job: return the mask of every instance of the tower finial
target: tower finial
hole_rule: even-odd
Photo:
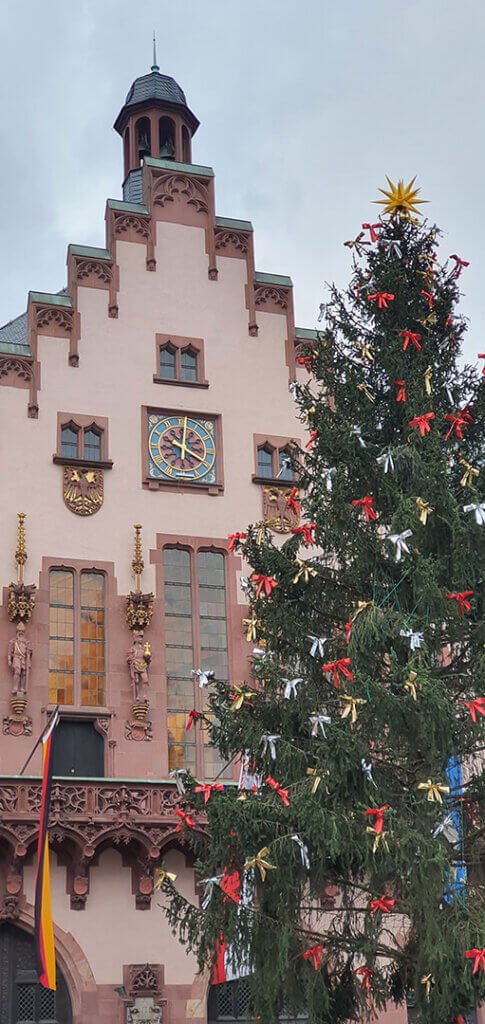
[[[156,43],[156,35],[154,30],[153,35],[153,63],[151,67],[151,72],[159,72],[160,70],[157,62]]]

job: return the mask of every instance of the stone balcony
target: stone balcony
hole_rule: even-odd
[[[101,850],[109,846],[118,848],[124,865],[132,868],[133,891],[138,909],[148,909],[153,891],[153,873],[165,849],[174,845],[181,846],[180,836],[176,831],[178,820],[174,813],[176,808],[186,809],[187,804],[173,782],[114,779],[58,778],[52,784],[49,836],[51,847],[58,855],[59,862],[67,866],[68,885],[73,909],[84,909],[89,891],[89,872]],[[0,776],[0,865],[4,865],[6,882],[2,906],[0,893],[0,918],[13,917],[21,896],[23,864],[34,858],[37,841],[41,795],[41,778]]]

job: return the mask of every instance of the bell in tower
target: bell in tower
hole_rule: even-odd
[[[155,36],[153,46],[153,61],[150,73],[136,79],[129,90],[126,100],[114,124],[114,128],[123,139],[124,153],[124,174],[123,193],[125,201],[141,201],[141,167],[146,158],[165,160],[188,164],[192,162],[191,141],[200,123],[188,106],[184,92],[174,79],[161,73],[157,62]]]

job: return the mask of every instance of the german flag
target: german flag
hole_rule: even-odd
[[[57,709],[41,739],[42,749],[42,785],[35,888],[35,938],[38,981],[45,989],[56,990],[56,968],[54,938],[51,906],[48,831],[52,778],[52,737],[59,720],[59,713]]]

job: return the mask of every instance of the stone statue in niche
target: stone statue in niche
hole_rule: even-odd
[[[32,658],[32,646],[25,634],[25,626],[23,622],[19,622],[16,627],[16,636],[9,641],[8,650],[8,665],[12,671],[13,677],[12,696],[25,696],[27,692],[28,681]]]
[[[151,658],[151,651],[149,642],[144,640],[144,632],[141,630],[133,630],[133,642],[127,656],[133,690],[133,698],[135,702],[141,701],[148,702],[149,687],[148,672],[148,668]]]

